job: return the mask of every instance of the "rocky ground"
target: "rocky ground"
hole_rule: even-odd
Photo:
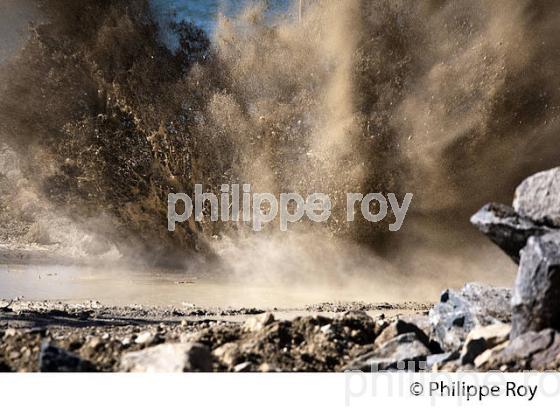
[[[512,289],[496,288],[471,282],[459,290],[450,289],[443,291],[439,302],[433,305],[407,304],[326,303],[308,306],[297,316],[285,311],[265,311],[258,309],[207,309],[194,307],[164,308],[138,306],[109,307],[93,302],[74,304],[55,302],[0,301],[0,370],[5,371],[120,371],[134,372],[221,371],[235,372],[250,371],[343,371],[350,370],[479,371],[560,370],[560,168],[529,177],[517,190],[513,207],[499,204],[485,205],[471,221],[519,264],[518,277]]]
[[[560,339],[555,331],[531,332],[512,342],[508,340],[511,327],[509,309],[511,290],[469,284],[459,291],[449,290],[444,292],[439,303],[433,306],[409,303],[400,305],[354,303],[350,304],[330,303],[308,306],[309,314],[288,319],[278,319],[290,312],[247,309],[160,308],[140,306],[108,307],[95,302],[80,304],[50,302],[0,301],[0,370],[5,371],[129,371],[134,372],[217,371],[232,372],[255,371],[334,371],[357,370],[368,371],[405,369],[414,370],[450,371],[472,369],[485,370],[560,369],[560,361],[555,358],[560,351]]]
[[[114,371],[174,370],[229,371],[337,371],[372,347],[376,337],[389,323],[388,317],[397,317],[399,312],[415,310],[421,314],[427,312],[425,305],[412,303],[400,305],[389,304],[335,303],[309,306],[298,311],[310,310],[309,316],[278,321],[275,316],[290,316],[290,310],[266,312],[259,309],[205,309],[196,307],[180,308],[162,308],[138,306],[109,307],[93,302],[82,304],[68,304],[60,302],[46,302],[0,301],[0,362],[3,370],[28,371],[81,370]],[[310,314],[320,307],[321,314]]]

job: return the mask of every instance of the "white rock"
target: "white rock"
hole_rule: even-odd
[[[145,344],[149,344],[154,340],[154,336],[151,332],[147,331],[141,333],[136,336],[135,343],[145,345]]]
[[[243,330],[250,332],[256,332],[261,330],[268,325],[274,322],[275,319],[272,313],[267,312],[263,314],[251,317],[247,319],[243,326]]]
[[[121,357],[120,371],[131,372],[174,373],[196,371],[208,372],[212,370],[212,358],[208,348],[201,344],[196,343],[174,344],[163,344],[136,352],[127,353]]]

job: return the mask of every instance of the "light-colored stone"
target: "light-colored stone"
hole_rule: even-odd
[[[259,331],[263,329],[268,325],[274,322],[275,319],[272,313],[267,312],[267,313],[262,314],[251,317],[247,319],[243,326],[243,330],[250,332],[255,332]]]
[[[546,224],[560,228],[560,168],[555,168],[550,170],[541,172],[531,176],[521,183],[516,190],[513,205],[515,210],[520,214],[528,217],[536,222]]]
[[[137,335],[135,339],[135,343],[143,345],[147,345],[154,341],[154,336],[150,331],[146,331]]]
[[[149,348],[136,352],[127,353],[122,356],[120,370],[127,372],[175,373],[182,372],[200,371],[207,372],[212,371],[212,358],[209,349],[204,345],[196,343],[174,344],[168,343]]]
[[[225,365],[228,367],[233,367],[239,363],[241,354],[240,349],[237,343],[229,342],[213,350],[212,354]]]
[[[483,352],[496,346],[508,340],[511,330],[511,325],[500,323],[487,326],[479,326],[474,328],[468,335],[461,353],[461,360],[462,364],[472,364],[477,357]]]

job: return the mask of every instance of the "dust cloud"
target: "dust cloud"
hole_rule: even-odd
[[[474,279],[509,285],[515,267],[468,225],[468,217],[488,201],[510,202],[515,186],[530,173],[558,165],[558,140],[560,4],[554,1],[418,1],[390,0],[306,1],[300,22],[296,3],[287,15],[268,16],[265,3],[254,3],[238,16],[221,16],[212,39],[191,24],[160,19],[149,3],[109,0],[84,2],[36,0],[45,22],[34,25],[28,41],[0,70],[0,138],[26,163],[23,172],[43,198],[78,224],[101,213],[112,221],[111,231],[94,232],[112,241],[126,257],[143,256],[149,263],[181,262],[190,271],[215,271],[221,280],[259,280],[284,286],[323,284],[339,288],[371,289],[372,298],[413,299],[433,298],[438,289]],[[326,193],[333,199],[335,212],[325,227],[303,222],[286,234],[270,229],[255,235],[244,226],[231,223],[190,223],[173,234],[164,230],[167,192],[193,192],[196,182],[217,193],[223,183],[250,183],[256,192]],[[345,223],[345,200],[347,192],[415,194],[402,231],[389,233],[386,224]],[[165,46],[174,37],[177,48]]]

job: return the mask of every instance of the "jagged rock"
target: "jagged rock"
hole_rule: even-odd
[[[467,337],[461,353],[461,364],[472,364],[476,358],[483,352],[507,341],[509,337],[511,329],[511,325],[501,323],[488,326],[474,328]]]
[[[77,356],[65,350],[54,345],[47,341],[43,343],[42,342],[39,359],[39,368],[41,372],[89,372],[96,371],[95,367],[92,363]]]
[[[268,325],[275,321],[273,314],[269,313],[263,313],[263,314],[251,317],[247,319],[243,326],[243,330],[250,332],[255,332],[259,331],[263,329]]]
[[[539,332],[530,331],[524,334],[510,342],[505,346],[499,345],[482,360],[477,360],[476,362],[481,370],[495,369],[506,370],[558,370],[560,367],[560,334],[552,329],[546,329]]]
[[[358,358],[347,366],[345,370],[358,370],[366,372],[372,372],[380,370],[418,370],[421,364],[426,362],[427,357],[432,354],[426,345],[420,341],[415,333],[406,333],[388,341],[384,344],[373,351]]]
[[[519,271],[516,281],[512,303],[513,310],[512,319],[512,339],[528,331],[538,331],[548,328],[560,329],[560,280],[560,232],[531,238],[522,253]]]
[[[121,370],[128,372],[139,372],[170,373],[200,371],[207,372],[212,370],[212,358],[209,349],[204,345],[197,343],[179,343],[175,344],[167,343],[135,352],[125,354],[121,359]]]
[[[471,223],[475,226],[498,246],[519,265],[520,258],[520,252],[525,246],[528,240],[532,236],[539,236],[551,232],[550,228],[535,223],[530,218],[521,216],[515,212],[514,208],[505,205],[494,203],[489,203],[479,210],[476,214],[471,217]]]
[[[513,205],[515,209],[520,215],[528,217],[538,223],[558,227],[560,227],[560,168],[555,168],[550,170],[538,173],[528,178],[520,184],[515,193]]]
[[[506,323],[510,321],[511,312],[510,308],[511,300],[511,290],[503,288],[496,288],[474,283],[469,283],[461,291],[447,290],[442,293],[439,304],[435,305],[430,311],[429,315],[434,331],[435,338],[445,351],[460,350],[469,332],[477,326],[485,326],[502,322]]]

